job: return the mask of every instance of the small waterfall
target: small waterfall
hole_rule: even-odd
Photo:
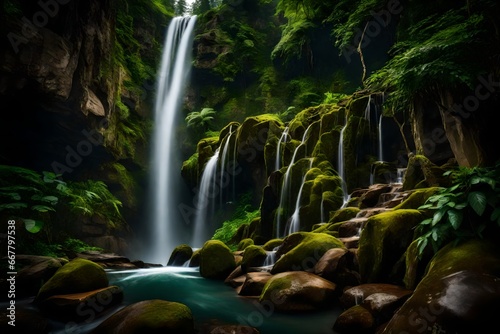
[[[275,166],[274,170],[279,170],[281,167],[282,160],[281,157],[282,156],[281,147],[282,143],[286,143],[288,136],[289,127],[285,127],[285,128],[278,142],[277,147],[276,158],[275,162]]]
[[[320,219],[321,219],[320,223],[322,223],[326,222],[325,219],[326,218],[324,204],[324,197],[322,193],[322,197],[320,207]]]
[[[371,130],[371,101],[372,99],[370,94],[368,97],[368,101],[365,109],[364,116],[365,120],[367,120],[369,125],[369,129]]]
[[[277,236],[282,238],[281,231],[282,211],[285,206],[285,202],[288,198],[290,184],[289,186],[291,170],[292,166],[295,162],[297,154],[300,148],[304,146],[312,126],[312,124],[310,124],[304,133],[302,139],[301,143],[295,149],[290,163],[287,168],[283,178],[282,186],[280,194],[280,201],[278,209],[277,224]]]
[[[406,172],[406,168],[397,168],[397,177],[396,184],[402,184],[403,182],[404,173]]]
[[[274,251],[266,251],[267,256],[266,257],[265,262],[264,260],[263,266],[271,266],[275,264],[276,260],[276,250],[272,250]]]
[[[379,117],[378,128],[378,161],[384,161],[383,158],[383,147],[382,143],[383,139],[382,134],[382,117],[383,119],[382,112]]]
[[[170,253],[180,240],[179,229],[174,223],[183,221],[178,209],[178,202],[181,198],[179,194],[181,185],[177,176],[182,164],[178,151],[178,141],[176,140],[174,128],[178,122],[177,114],[181,106],[181,98],[184,93],[185,83],[191,67],[191,52],[196,15],[191,17],[176,17],[172,19],[167,32],[160,70],[157,82],[157,89],[155,105],[155,118],[152,142],[152,171],[150,179],[151,199],[151,228],[148,241],[148,253],[144,257],[149,261],[157,263],[165,263]]]
[[[347,121],[340,133],[339,143],[338,148],[338,166],[337,168],[341,181],[343,193],[343,206],[341,207],[345,207],[349,199],[348,189],[347,188],[347,184],[345,180],[345,176],[344,155],[344,149],[343,144],[344,132],[347,126]]]
[[[210,231],[208,231],[209,210],[208,209],[210,202],[215,202],[210,200],[217,196],[216,182],[217,162],[219,158],[219,149],[217,149],[213,156],[209,160],[206,164],[201,178],[196,207],[196,214],[193,238],[191,243],[192,247],[202,247],[204,242],[209,238]],[[213,213],[213,206],[211,211]]]
[[[300,203],[301,197],[305,183],[307,172],[307,171],[311,169],[313,161],[313,159],[310,159],[309,167],[305,172],[302,178],[302,182],[297,198],[295,206],[295,210],[291,218],[291,220],[288,226],[286,235],[288,235],[292,233],[297,232],[300,230]]]
[[[230,127],[229,134],[224,145],[221,158],[220,169],[220,184],[219,182],[220,190],[220,205],[222,206],[224,203],[224,193],[223,189],[229,184],[229,176],[227,172],[226,171],[226,162],[228,159],[228,154],[229,154],[228,150],[230,141],[233,134],[232,128],[232,124]]]
[[[235,201],[236,197],[236,177],[237,171],[236,173],[237,167],[237,150],[238,146],[237,139],[237,131],[235,131],[235,136],[233,154],[233,159],[232,182],[232,198],[233,202]]]

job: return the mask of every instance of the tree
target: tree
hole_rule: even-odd
[[[177,16],[181,16],[185,15],[188,11],[188,6],[186,0],[177,0],[175,4],[175,13]]]

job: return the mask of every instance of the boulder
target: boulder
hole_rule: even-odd
[[[276,253],[277,260],[270,273],[275,274],[288,271],[295,271],[312,269],[325,252],[333,248],[344,248],[344,244],[336,238],[330,235],[324,233],[302,232],[297,232],[291,234],[284,239],[283,243]]]
[[[245,280],[238,293],[239,295],[246,296],[260,296],[265,285],[271,278],[273,276],[267,272],[252,272],[245,275]]]
[[[230,249],[222,242],[217,240],[208,240],[201,249],[199,257],[200,275],[205,278],[212,279],[224,279],[236,268],[236,264],[234,256]]]
[[[69,261],[62,258],[55,258],[46,256],[24,255],[20,254],[16,256],[16,262],[21,268],[17,271],[16,280],[16,298],[22,298],[36,296],[36,295],[43,284],[53,276],[60,267]],[[6,281],[5,277],[0,280],[0,287],[3,287],[2,291],[8,291],[9,282]]]
[[[338,333],[344,333],[369,334],[373,333],[373,329],[375,328],[375,320],[371,313],[361,305],[356,305],[341,313],[337,318],[334,324],[333,329]]]
[[[90,334],[125,334],[148,333],[169,333],[190,334],[194,333],[194,322],[191,310],[184,304],[162,300],[146,300],[129,305],[112,315],[93,330]]]
[[[292,272],[285,272],[274,275],[265,285],[259,300],[265,306],[272,307],[279,312],[297,312],[318,310],[327,308],[332,306],[335,302],[336,285],[333,283],[314,274],[302,271],[294,271]]]
[[[498,320],[498,306],[500,302],[500,248],[496,242],[474,239],[457,245],[450,244],[440,250],[434,257],[428,267],[427,273],[417,286],[411,297],[405,302],[388,323],[382,333],[387,334],[404,332],[410,334],[415,334],[424,332],[429,328],[436,332],[453,333],[492,333],[491,328],[496,328]]]
[[[40,302],[38,306],[43,312],[53,318],[65,321],[92,321],[94,317],[99,316],[110,309],[110,308],[119,304],[123,301],[123,291],[120,287],[114,286],[104,288],[87,292],[52,296]]]
[[[84,292],[100,289],[108,286],[108,279],[106,273],[102,267],[91,261],[80,258],[75,258],[57,270],[57,272],[41,287],[34,301],[36,303],[44,300],[54,295],[69,294]]]
[[[247,247],[246,246],[241,263],[241,267],[244,272],[247,272],[249,267],[255,267],[262,266],[267,256],[266,252],[261,246],[251,245]]]
[[[178,246],[173,250],[171,255],[167,263],[167,266],[183,266],[186,262],[190,260],[193,254],[193,250],[190,246],[186,244],[183,244]]]
[[[389,281],[394,282],[399,281],[403,282],[404,272],[399,276],[394,274],[396,264],[403,256],[412,241],[415,227],[424,219],[424,215],[420,211],[411,209],[387,211],[371,217],[367,220],[359,241],[359,269],[363,282],[367,283]]]

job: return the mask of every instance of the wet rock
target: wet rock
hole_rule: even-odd
[[[186,262],[190,260],[193,254],[193,250],[190,246],[186,244],[183,244],[178,246],[173,250],[171,255],[167,263],[167,266],[183,266]]]
[[[259,299],[262,305],[272,306],[276,311],[283,312],[299,312],[323,309],[331,307],[334,302],[334,297],[336,290],[336,285],[333,283],[314,274],[301,271],[296,271],[292,272],[286,272],[274,275],[266,284]]]
[[[153,333],[181,333],[190,334],[194,333],[194,322],[191,310],[186,305],[179,303],[162,300],[146,300],[129,305],[114,314],[103,322],[92,331],[91,334],[118,334]]]
[[[366,309],[360,305],[356,305],[341,313],[336,320],[334,324],[333,328],[336,332],[344,334],[344,333],[349,334],[365,334],[373,333],[373,329],[375,325],[375,320],[371,313]]]
[[[245,275],[245,280],[238,293],[239,295],[246,296],[260,296],[265,285],[271,278],[273,276],[269,273],[265,272],[252,272]]]

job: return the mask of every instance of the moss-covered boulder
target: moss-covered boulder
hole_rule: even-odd
[[[103,268],[94,262],[81,258],[77,258],[70,261],[57,270],[55,274],[41,287],[35,299],[36,303],[55,295],[70,294],[75,293],[86,292],[107,287],[109,283],[106,273]]]
[[[447,177],[443,176],[443,173],[448,169],[437,166],[426,157],[422,155],[414,155],[409,159],[407,168],[403,180],[403,190],[409,190],[417,188],[437,187],[435,186],[447,187],[451,185],[451,180]]]
[[[167,263],[167,266],[183,266],[186,262],[190,260],[193,254],[193,250],[192,249],[189,245],[185,244],[180,244],[182,245],[179,245],[173,250],[171,255]]]
[[[242,240],[238,243],[237,249],[238,251],[242,251],[246,249],[249,246],[254,245],[254,243],[253,239],[249,238],[246,238]]]
[[[500,248],[497,242],[485,240],[471,240],[457,245],[450,244],[439,251],[434,257],[428,267],[427,274],[417,286],[413,294],[397,312],[387,325],[382,333],[386,334],[403,332],[413,334],[425,332],[430,327],[437,332],[448,333],[491,333],[498,323],[498,306],[500,302]]]
[[[359,253],[358,251],[360,273],[363,281],[368,283],[387,280],[395,282],[402,283],[404,272],[395,272],[395,264],[402,258],[413,239],[414,228],[425,218],[420,211],[411,209],[404,210],[393,210],[381,213],[371,217],[367,220],[361,234],[359,242]]]
[[[162,300],[146,300],[129,305],[114,314],[99,325],[90,334],[125,334],[148,333],[183,333],[190,334],[194,333],[194,322],[191,310],[184,304]]]
[[[222,242],[217,240],[208,240],[203,246],[200,251],[199,259],[200,275],[205,278],[212,279],[224,279],[236,268],[236,264],[234,256],[230,249]]]
[[[200,253],[201,249],[198,249],[193,251],[193,254],[191,258],[189,263],[189,267],[198,267],[200,262]]]
[[[322,233],[304,232],[297,232],[288,236],[284,239],[283,243],[276,253],[277,260],[270,273],[275,274],[287,271],[295,271],[312,269],[325,252],[333,248],[345,248],[343,242],[330,235]]]
[[[410,195],[398,205],[394,207],[395,210],[402,209],[417,209],[426,202],[428,198],[435,194],[440,188],[438,187],[432,187],[428,188],[425,188],[413,190]]]
[[[183,162],[181,169],[181,175],[185,181],[186,181],[190,188],[194,188],[198,183],[199,177],[199,169],[198,156],[199,156],[198,152],[196,152],[187,160]]]
[[[273,276],[266,284],[259,299],[260,303],[267,304],[271,303],[278,312],[300,312],[317,310],[327,308],[333,305],[335,300],[336,285],[333,283],[314,274],[302,271],[284,272]]]
[[[245,272],[251,267],[255,267],[262,266],[267,256],[266,251],[260,246],[255,245],[251,245],[246,247],[244,251],[243,256],[241,263],[242,270]]]
[[[355,217],[360,211],[360,209],[356,207],[346,207],[337,210],[331,213],[330,218],[328,222],[330,223],[334,223],[343,222]]]
[[[283,239],[277,238],[269,240],[261,247],[266,251],[271,251],[276,249],[274,248],[281,246],[282,242],[283,244]]]

